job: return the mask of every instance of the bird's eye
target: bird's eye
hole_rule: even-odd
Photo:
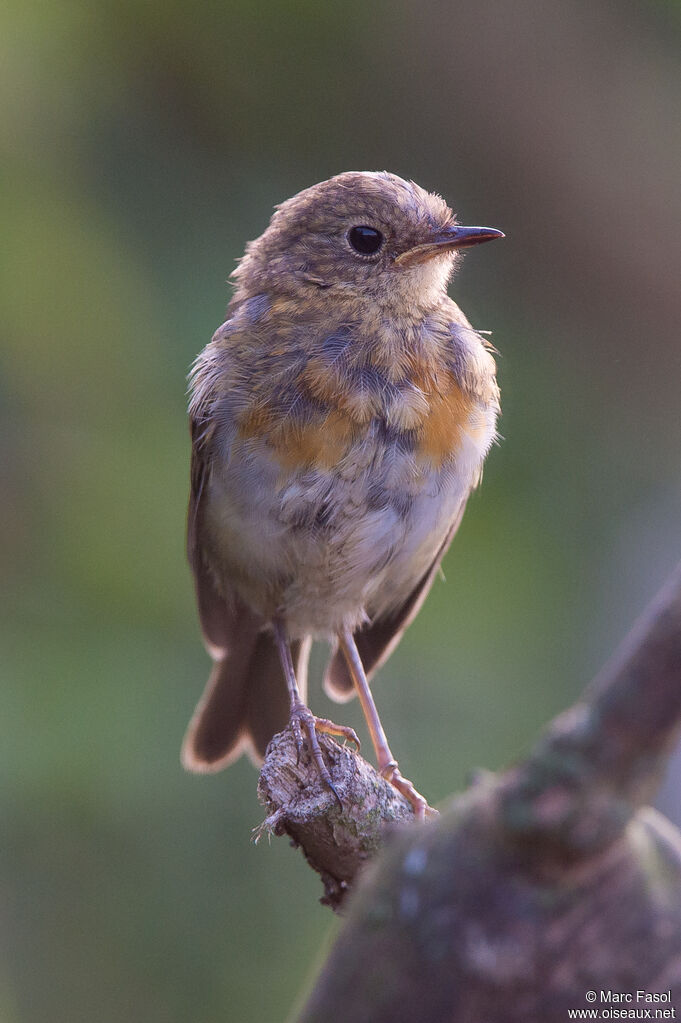
[[[372,227],[365,225],[359,225],[351,228],[348,233],[348,239],[353,249],[357,252],[363,255],[371,255],[377,253],[383,242],[383,234],[378,230]]]

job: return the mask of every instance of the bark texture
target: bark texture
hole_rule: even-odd
[[[258,787],[259,798],[268,811],[268,816],[258,830],[278,835],[287,834],[295,846],[300,846],[309,864],[320,874],[324,887],[322,902],[337,910],[343,903],[358,873],[365,863],[376,854],[389,826],[414,819],[411,805],[361,757],[348,747],[341,746],[325,734],[319,734],[319,743],[341,803],[322,782],[316,767],[305,750],[298,759],[293,732],[288,728],[275,736],[269,744]]]

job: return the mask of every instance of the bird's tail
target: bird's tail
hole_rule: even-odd
[[[205,689],[189,725],[182,747],[182,764],[190,771],[202,773],[215,772],[227,766],[246,751],[258,764],[262,761],[267,745],[274,734],[285,727],[289,719],[289,698],[282,667],[272,634],[252,628],[246,631],[224,656],[216,660]],[[307,673],[311,640],[305,639],[292,643],[292,655],[301,698],[306,701]]]

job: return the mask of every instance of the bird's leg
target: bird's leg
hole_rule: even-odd
[[[410,781],[402,777],[398,769],[398,764],[391,751],[374,702],[359,653],[352,633],[348,628],[339,633],[339,641],[358,695],[376,754],[379,773],[404,795],[413,807],[417,820],[425,820],[426,813],[437,814],[428,804],[425,798],[418,792]]]
[[[359,751],[360,745],[358,737],[352,728],[336,724],[328,719],[315,717],[310,710],[301,699],[295,675],[288,637],[284,625],[279,621],[274,621],[273,626],[275,639],[288,689],[290,701],[290,723],[293,731],[299,758],[303,743],[302,730],[304,728],[311,754],[322,780],[331,791],[340,805],[342,805],[323,759],[317,736],[317,731],[347,740],[351,740]]]

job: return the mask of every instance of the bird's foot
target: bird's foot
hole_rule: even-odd
[[[306,705],[298,701],[291,710],[290,723],[293,732],[299,760],[303,746],[303,730],[305,735],[310,753],[315,763],[322,781],[332,793],[342,809],[342,804],[324,761],[317,737],[317,732],[325,733],[345,741],[349,740],[354,743],[358,752],[360,748],[360,742],[354,730],[350,727],[338,725],[328,719],[315,717]]]
[[[437,810],[429,806],[426,799],[417,791],[412,783],[401,775],[398,769],[397,761],[391,760],[380,769],[380,774],[404,796],[414,809],[415,816],[418,821],[425,821],[426,817],[435,817],[439,815]]]

